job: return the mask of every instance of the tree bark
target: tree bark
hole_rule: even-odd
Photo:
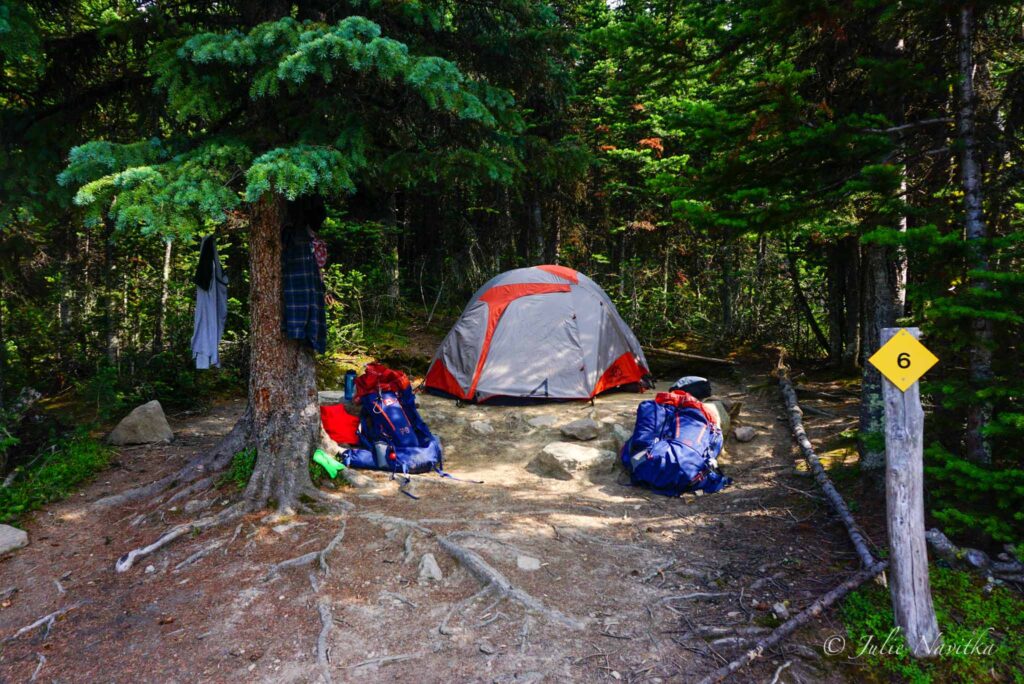
[[[308,470],[309,457],[319,441],[320,420],[313,351],[306,343],[286,338],[282,331],[282,251],[281,230],[284,218],[284,202],[280,197],[267,194],[255,204],[251,212],[250,239],[250,333],[251,341],[249,402],[252,424],[251,438],[257,450],[256,466],[245,493],[246,500],[258,507],[275,505],[282,515],[293,512],[303,491],[313,489]]]
[[[989,236],[983,213],[983,180],[977,152],[973,43],[975,18],[973,5],[968,3],[961,8],[958,57],[960,76],[959,93],[960,107],[958,123],[961,153],[961,172],[964,197],[964,228],[969,250],[968,268],[983,272],[989,269],[987,240]],[[993,328],[990,319],[976,318],[972,323],[973,337],[969,353],[969,380],[975,391],[988,387],[992,380],[992,352]],[[968,410],[966,444],[968,458],[977,463],[988,464],[992,459],[991,445],[983,432],[992,418],[993,407],[990,401],[975,398]],[[989,283],[983,278],[975,278],[971,284],[974,289],[985,293],[989,288]]]
[[[863,370],[858,443],[862,471],[878,476],[885,466],[885,456],[882,443],[884,408],[880,373],[866,360],[877,351],[882,329],[894,325],[895,318],[896,287],[894,261],[891,257],[891,250],[882,245],[870,244],[865,247],[863,306],[864,312],[862,366]]]

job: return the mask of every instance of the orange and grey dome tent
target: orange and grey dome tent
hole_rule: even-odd
[[[522,399],[586,399],[613,388],[639,383],[649,370],[639,342],[604,291],[588,277],[564,266],[544,265],[507,271],[491,279],[474,294],[461,316],[437,350],[425,379],[427,389],[467,401],[485,401],[495,396]]]

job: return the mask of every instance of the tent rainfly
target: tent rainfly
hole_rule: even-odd
[[[615,388],[639,383],[649,370],[639,342],[604,291],[590,278],[564,266],[544,265],[507,271],[491,279],[474,294],[461,316],[437,350],[424,382],[430,391],[469,401],[485,401],[494,397],[525,399],[586,399]]]

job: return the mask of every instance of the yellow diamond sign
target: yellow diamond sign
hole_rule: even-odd
[[[879,370],[883,376],[904,392],[926,372],[938,362],[938,358],[905,329],[901,329],[869,359],[869,362]]]

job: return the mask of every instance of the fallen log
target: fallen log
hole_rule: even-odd
[[[875,565],[875,559],[868,546],[865,536],[857,524],[844,500],[832,483],[814,450],[808,438],[802,422],[802,412],[797,399],[796,391],[784,368],[780,366],[778,373],[779,386],[784,401],[792,432],[811,471],[830,504],[845,526],[851,541],[861,561],[862,567],[867,568]]]
[[[839,600],[865,582],[875,577],[886,569],[888,562],[880,561],[860,570],[816,600],[807,608],[785,622],[764,638],[756,642],[753,648],[700,680],[699,684],[714,684],[723,680],[747,664],[760,657],[766,651],[775,646]]]
[[[720,358],[707,356],[661,348],[649,347],[642,347],[643,352],[658,355],[662,355],[696,361],[733,366],[739,365],[736,361]]]

